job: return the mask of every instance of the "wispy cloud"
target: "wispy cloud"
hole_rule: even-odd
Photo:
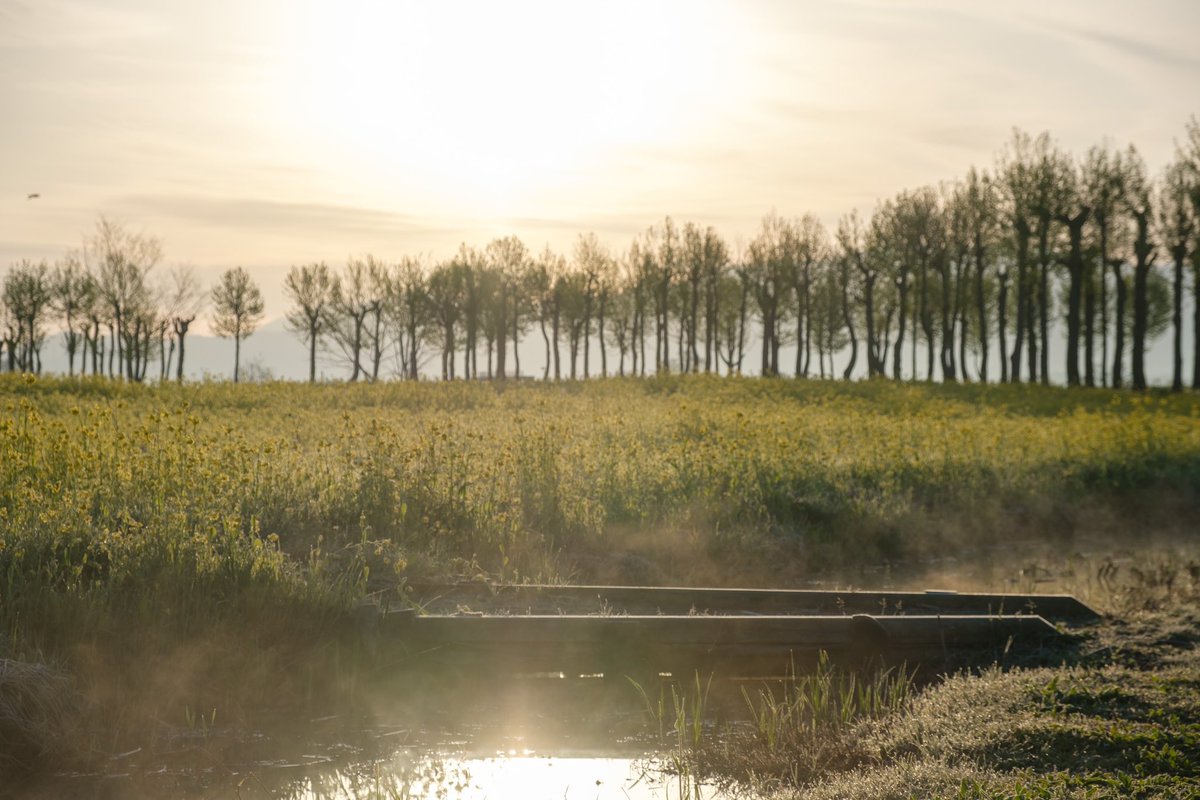
[[[233,228],[263,230],[304,231],[307,236],[319,235],[323,231],[346,233],[389,233],[428,232],[433,226],[428,219],[373,208],[321,203],[289,202],[261,199],[158,194],[126,196],[117,200],[116,205],[123,212],[172,218],[196,224]]]
[[[0,7],[0,48],[34,48],[89,47],[159,36],[167,29],[162,21],[148,14],[110,8],[68,0],[39,0],[33,3],[26,0],[11,0]]]
[[[1189,53],[1178,52],[1146,41],[1136,37],[1111,31],[1094,30],[1081,27],[1063,27],[1064,31],[1081,39],[1138,59],[1155,64],[1194,71],[1200,70],[1200,57]]]

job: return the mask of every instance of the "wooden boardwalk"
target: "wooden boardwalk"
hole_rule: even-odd
[[[417,601],[446,600],[513,612],[530,610],[543,613],[586,610],[607,613],[685,615],[698,613],[733,614],[816,615],[862,614],[881,615],[916,614],[993,615],[1034,614],[1053,621],[1077,624],[1097,621],[1100,615],[1071,595],[1049,594],[962,593],[949,591],[836,591],[820,590],[558,585],[499,585],[475,582],[451,584],[443,583],[416,584],[411,588]]]
[[[684,675],[696,670],[734,676],[779,675],[814,664],[822,652],[851,667],[867,663],[958,664],[993,660],[1007,653],[1035,651],[1062,636],[1046,616],[1081,624],[1096,619],[1096,613],[1067,595],[1010,595],[933,592],[836,592],[792,590],[570,586],[496,586],[470,584],[421,587],[422,597],[444,603],[470,601],[473,608],[487,607],[488,613],[423,614],[413,610],[383,615],[378,629],[399,650],[401,662],[426,668],[479,670],[488,673],[588,675],[653,674]],[[585,609],[593,606],[598,613],[537,613],[549,609]]]

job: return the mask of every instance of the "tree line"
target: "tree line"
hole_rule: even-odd
[[[317,380],[318,355],[346,368],[350,381],[418,377],[431,366],[444,380],[522,376],[520,344],[531,336],[545,345],[542,379],[681,372],[835,377],[834,354],[844,358],[841,376],[849,380],[861,363],[869,377],[1049,383],[1051,337],[1065,335],[1066,384],[1144,389],[1147,341],[1170,329],[1172,336],[1172,389],[1183,389],[1184,292],[1193,293],[1191,386],[1200,389],[1200,122],[1193,118],[1166,169],[1153,177],[1136,148],[1099,145],[1076,158],[1045,133],[1035,136],[1017,130],[989,168],[971,168],[961,179],[905,191],[880,202],[867,219],[850,212],[830,231],[813,214],[789,219],[772,211],[749,242],[731,244],[712,227],[665,218],[616,253],[591,234],[580,235],[570,253],[532,252],[516,237],[497,238],[482,248],[464,245],[448,260],[352,258],[340,269],[318,262],[292,267],[286,277],[287,323],[308,348],[309,380]],[[144,381],[154,363],[160,380],[183,378],[185,334],[207,304],[216,334],[234,339],[237,381],[241,344],[264,315],[261,293],[244,269],[228,270],[211,292],[203,292],[190,269],[177,267],[157,283],[150,279],[163,254],[159,241],[102,219],[82,249],[54,264],[23,262],[8,271],[0,305],[0,361],[9,370],[39,371],[47,327],[56,322],[63,332],[69,370]],[[783,347],[794,347],[794,364],[780,364]]]

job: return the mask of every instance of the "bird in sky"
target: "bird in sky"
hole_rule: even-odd
[[[31,200],[40,198],[40,194],[38,193],[31,193],[27,195],[27,200]]]

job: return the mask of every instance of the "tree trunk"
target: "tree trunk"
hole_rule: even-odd
[[[1108,256],[1107,252],[1108,222],[1106,215],[1097,213],[1097,224],[1099,229],[1100,247],[1099,262],[1097,274],[1099,281],[1099,301],[1101,324],[1100,384],[1105,387],[1109,386],[1108,373],[1109,333],[1107,295],[1107,276]]]
[[[1017,236],[1017,275],[1016,292],[1017,308],[1014,340],[1008,379],[1014,383],[1019,383],[1022,351],[1027,324],[1027,320],[1030,315],[1028,268],[1028,251],[1031,232],[1027,221],[1019,218],[1014,223]]]
[[[1173,248],[1174,263],[1173,298],[1173,359],[1172,392],[1181,392],[1183,387],[1182,358],[1182,337],[1183,319],[1182,314],[1183,276],[1186,245],[1180,245]]]
[[[985,268],[985,258],[982,247],[977,243],[975,249],[975,276],[976,302],[978,318],[978,329],[977,334],[981,357],[979,374],[981,382],[986,383],[988,379],[988,355],[989,331],[987,321],[985,288],[984,290]]]
[[[1111,387],[1116,388],[1121,388],[1123,384],[1123,360],[1125,337],[1125,317],[1127,301],[1128,287],[1121,273],[1122,262],[1118,259],[1114,259],[1111,263],[1116,291],[1115,328]]]
[[[843,373],[844,380],[850,381],[857,360],[858,344],[851,311],[849,297],[849,276],[848,267],[843,265],[842,270],[841,291],[843,316],[847,329],[850,341],[850,354],[848,363]]]
[[[1038,363],[1041,383],[1045,385],[1049,383],[1048,355],[1049,351],[1049,312],[1052,300],[1049,288],[1049,272],[1050,266],[1049,239],[1050,221],[1046,219],[1039,232],[1039,276],[1038,319],[1039,325],[1040,355]],[[1031,335],[1031,354],[1034,345]]]
[[[501,280],[500,296],[498,300],[499,317],[496,322],[495,342],[496,346],[495,379],[504,380],[506,376],[507,342],[508,321],[507,317],[508,311],[508,285]]]
[[[1083,227],[1091,213],[1085,209],[1073,217],[1064,217],[1062,221],[1067,225],[1069,238],[1069,252],[1066,262],[1069,276],[1068,297],[1066,361],[1067,385],[1073,387],[1078,387],[1080,383],[1079,355],[1081,332],[1081,309],[1084,275],[1084,260],[1082,252],[1082,241]]]
[[[1134,317],[1132,362],[1133,378],[1133,389],[1140,391],[1145,390],[1147,386],[1144,365],[1145,350],[1148,322],[1148,306],[1147,287],[1149,272],[1152,265],[1153,248],[1149,241],[1149,209],[1144,209],[1134,213],[1138,231],[1134,249],[1136,257],[1134,280]]]
[[[1200,391],[1200,249],[1193,253],[1193,369],[1192,388]]]
[[[1001,383],[1008,383],[1010,379],[1009,371],[1010,367],[1007,351],[1007,314],[1008,274],[1002,270],[999,276],[998,303],[998,338],[1001,372]],[[1014,358],[1012,364],[1019,364],[1019,359]]]
[[[514,306],[512,318],[512,338],[513,354],[514,378],[519,380],[521,376],[520,358],[519,351],[519,314],[516,305],[517,299],[514,295]]]
[[[553,356],[553,368],[555,381],[561,380],[560,350],[559,346],[560,340],[560,314],[558,305],[556,301],[552,316],[552,334]]]
[[[607,298],[607,294],[601,294],[598,313],[598,338],[599,350],[601,361],[601,378],[607,377],[607,363],[605,333],[605,325]]]

